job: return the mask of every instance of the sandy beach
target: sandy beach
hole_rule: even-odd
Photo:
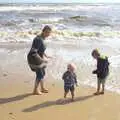
[[[80,86],[76,88],[76,95],[74,103],[70,101],[70,94],[68,97],[66,101],[67,102],[63,102],[63,83],[64,82],[55,80],[49,75],[47,75],[46,80],[46,86],[49,90],[49,93],[41,95],[32,95],[32,93],[34,82],[35,76],[33,72],[31,72],[27,65],[27,64],[23,58],[24,62],[22,60],[20,63],[18,58],[16,62],[11,62],[6,66],[5,64],[4,69],[1,66],[0,79],[0,119],[3,120],[32,120],[36,119],[36,120],[40,119],[45,120],[62,120],[60,119],[67,120],[74,120],[72,119],[78,120],[82,119],[83,120],[102,120],[100,119],[107,120],[120,120],[120,108],[119,110],[120,102],[120,95],[116,93],[113,93],[108,91],[104,94],[106,95],[93,96],[94,91],[95,93],[95,88],[91,88],[86,86],[80,85]],[[25,55],[21,55],[22,52],[18,55],[23,57]],[[20,64],[23,63],[25,64]]]
[[[102,3],[98,4],[89,3],[85,4],[78,3],[74,4],[64,3],[60,4],[56,3],[48,3],[44,4],[38,3],[32,3],[28,4],[23,2],[17,5],[16,0],[14,4],[0,4],[0,120],[120,120],[120,4],[106,4]],[[46,25],[48,25],[53,29],[50,37],[45,40],[46,54],[53,57],[48,63],[46,71],[45,86],[49,89],[49,93],[40,95],[32,95],[35,79],[35,73],[31,71],[27,63],[27,55],[31,47],[32,42],[35,36],[39,33],[41,33],[42,28]],[[96,82],[97,84],[96,75],[92,75],[92,71],[96,69],[96,60],[93,59],[91,55],[92,50],[96,48],[100,50],[101,55],[107,56],[110,63],[110,73],[106,82],[106,90],[104,95],[94,96],[93,93],[96,92]],[[63,86],[63,82],[61,78],[66,69],[67,64],[73,62],[77,67],[76,71],[79,87],[76,87],[75,96],[74,102],[71,102],[71,98],[70,93],[65,101],[63,98],[64,89]]]
[[[46,81],[47,87],[49,88],[49,92],[50,93],[37,96],[38,95],[34,95],[30,94],[32,93],[33,85],[30,83],[33,83],[32,77],[24,76],[23,76],[21,80],[21,74],[20,77],[19,74],[17,74],[9,76],[2,76],[1,79],[2,85],[0,82],[0,114],[1,112],[0,119],[3,120],[19,120],[23,119],[28,120],[32,120],[36,119],[36,120],[40,119],[45,120],[51,119],[49,120],[62,120],[60,119],[69,120],[74,120],[72,119],[79,120],[79,119],[86,120],[99,120],[103,119],[110,120],[119,120],[120,118],[120,112],[119,108],[120,104],[120,96],[117,94],[108,92],[107,91],[105,95],[95,96],[92,95],[95,90],[94,88],[90,88],[81,86],[78,88],[76,88],[76,97],[74,102],[70,102],[70,96],[68,96],[68,101],[67,99],[66,103],[61,103],[63,94],[63,89],[62,84],[59,85],[58,83]],[[16,81],[17,78],[20,81]],[[12,82],[9,81],[12,80]]]

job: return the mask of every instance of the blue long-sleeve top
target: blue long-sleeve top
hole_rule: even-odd
[[[35,37],[33,41],[31,49],[29,53],[29,54],[33,54],[37,52],[42,58],[43,56],[43,55],[46,49],[46,47],[43,40],[45,39],[41,38],[43,37],[39,35]]]
[[[75,73],[73,72],[67,71],[63,74],[62,78],[64,81],[64,86],[72,86],[76,84],[77,84],[77,77]]]

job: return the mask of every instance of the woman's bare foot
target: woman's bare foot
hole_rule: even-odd
[[[43,94],[39,91],[35,91],[34,90],[33,95],[41,95]]]
[[[103,90],[102,92],[99,93],[103,95],[104,93],[104,92]]]
[[[45,88],[40,91],[43,93],[48,93],[48,89],[45,89]]]
[[[99,95],[100,93],[99,92],[95,92],[94,95]]]

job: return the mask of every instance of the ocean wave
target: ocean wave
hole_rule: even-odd
[[[73,8],[70,6],[62,6],[58,7],[54,6],[50,7],[51,6],[0,6],[0,11],[24,11],[29,10],[42,11],[55,11],[68,10],[73,10],[73,11],[81,9],[79,7],[75,8],[77,7]]]
[[[54,35],[58,35],[66,37],[85,37],[83,36],[90,37],[98,37],[102,34],[98,32],[76,32],[68,30],[56,30],[55,32],[54,30]]]
[[[108,19],[97,17],[99,16],[95,17],[91,16],[93,17],[90,16],[73,16],[71,17],[67,18],[69,19],[64,19],[65,22],[78,23],[80,25],[86,25],[84,26],[89,25],[102,26],[112,26],[109,21]]]
[[[65,4],[60,5],[56,4],[51,5],[47,4],[43,5],[39,4],[32,5],[34,4],[31,4],[27,5],[10,5],[6,5],[0,6],[0,18],[1,16],[0,25],[2,20],[6,20],[6,22],[9,21],[8,25],[9,27],[11,21],[9,20],[17,20],[23,22],[25,21],[23,20],[27,20],[31,23],[40,23],[47,24],[62,23],[68,26],[72,26],[73,25],[75,27],[80,26],[85,27],[83,26],[90,27],[96,26],[99,27],[107,27],[105,26],[112,28],[118,26],[119,28],[120,24],[119,22],[120,20],[120,15],[119,17],[120,8],[119,6],[115,6],[113,7],[109,5],[88,5],[90,4],[85,5],[77,4],[74,5],[68,4],[63,5]],[[106,11],[110,11],[109,13]],[[18,21],[17,23],[19,24]]]
[[[34,5],[30,4],[31,5],[19,5],[21,6],[13,5],[1,5],[0,7],[0,11],[19,11],[32,10],[47,11],[58,11],[69,10],[74,11],[83,10],[87,10],[85,11],[89,10],[104,9],[109,7],[101,4],[102,5],[91,5],[93,4],[89,5],[76,4],[66,5],[68,4],[64,5],[66,4],[61,5],[57,4],[49,5],[50,4],[44,5],[38,4]]]
[[[98,17],[99,16],[95,17],[97,16],[93,17],[89,16],[85,15],[87,16],[83,15],[85,16],[80,15],[82,16],[77,16],[67,17],[63,16],[65,17],[52,17],[48,16],[47,18],[29,18],[28,21],[32,23],[33,23],[37,22],[35,23],[51,24],[57,23],[60,24],[58,23],[68,24],[72,24],[82,26],[93,26],[104,27],[106,26],[113,27],[113,23],[111,23],[111,21],[107,19]]]
[[[37,23],[48,24],[52,23],[50,24],[54,23],[58,23],[62,20],[64,19],[61,17],[53,17],[51,18],[46,18],[48,19],[44,18],[29,18],[28,21],[32,23]]]
[[[10,26],[14,27],[17,26],[18,22],[17,24],[15,21],[3,21],[5,22],[1,22],[0,25],[8,27]]]
[[[116,37],[114,38],[118,37],[119,39],[120,35],[120,32],[118,31],[113,31],[109,32],[111,31],[106,32],[108,31],[104,32],[93,32],[95,31],[91,32],[75,32],[71,30],[53,30],[51,37],[51,38],[55,39],[58,38],[68,39],[66,38],[71,39],[78,39],[83,37],[90,38],[101,38],[99,37],[106,38],[111,38]],[[41,33],[41,31],[39,30],[31,30],[27,31],[21,31],[10,33],[11,32],[2,31],[0,32],[1,42],[3,41],[5,42],[6,40],[6,42],[10,41],[14,42],[15,40],[15,42],[24,41],[24,42],[31,41],[32,38]]]
[[[98,17],[92,17],[85,15],[87,16],[79,16],[65,17],[50,17],[50,16],[46,18],[32,18],[29,19],[28,18],[29,22],[34,23],[34,22],[46,24],[62,23],[64,24],[65,23],[71,24],[69,23],[76,25],[74,24],[78,25],[83,26],[81,25],[86,26],[90,26],[88,25],[95,26],[100,26],[98,27],[107,26],[112,27],[112,24],[108,21],[110,20]]]
[[[100,33],[94,32],[74,32],[66,30],[60,30],[62,31],[58,30],[54,30],[52,34],[52,37],[55,38],[63,37],[68,38],[76,38],[76,39],[80,37],[99,37],[100,35]],[[30,36],[34,36],[40,34],[41,31],[35,31],[37,30],[33,31],[21,32],[16,32],[11,34],[11,36],[11,37],[9,36],[10,34],[9,32],[0,32],[0,37],[3,38],[4,38],[4,37],[9,39],[10,38],[12,40],[11,38],[13,36],[14,40],[16,38],[30,38]]]
[[[57,30],[53,31],[55,35],[58,35],[66,37],[77,37],[75,38],[82,37],[99,37],[97,38],[102,37],[109,37],[107,38],[116,37],[120,37],[120,31],[108,31],[94,32],[96,31],[89,32],[85,31],[81,32],[77,32],[70,30]]]
[[[112,28],[114,26],[109,22],[108,24],[108,22],[101,19],[102,20],[95,18],[89,18],[85,16],[73,16],[75,17],[65,18],[61,18],[63,17],[59,18],[55,17],[51,18],[51,17],[46,19],[46,18],[35,19],[33,18],[28,19],[29,22],[31,23],[35,23],[50,24],[60,24],[61,23],[67,25],[68,24],[79,26],[77,25],[82,26],[93,26],[104,27],[108,27]]]
[[[21,20],[8,20],[10,21],[4,20],[0,20],[0,24],[3,28],[4,26],[6,27],[13,26],[11,27],[19,26],[21,24],[25,24],[27,26],[34,24],[51,24],[52,26],[55,25],[55,26],[61,24],[69,28],[69,27],[73,25],[74,27],[78,28],[80,26],[86,26],[86,28],[90,26],[93,27],[91,26],[96,27],[94,26],[101,27],[108,27],[112,28],[113,27],[112,24],[109,23],[103,20],[102,20],[95,18],[90,18],[86,16],[76,16],[68,18],[57,17],[39,18],[34,18],[32,17],[27,19]]]

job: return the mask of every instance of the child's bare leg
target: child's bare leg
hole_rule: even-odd
[[[100,90],[100,84],[101,86],[99,79],[97,85],[97,90],[94,94],[94,95],[98,95]]]
[[[74,101],[74,95],[75,97],[74,93],[74,89],[72,92],[71,90],[72,101]]]
[[[105,86],[102,82],[102,89],[101,94],[104,94],[104,90]]]
[[[102,79],[101,83],[102,81],[102,92],[101,90],[100,94],[104,94],[105,84],[106,79]]]
[[[68,93],[68,91],[65,91],[64,93],[64,97],[65,99]]]
[[[100,84],[98,84],[97,87],[97,91],[99,94],[100,88]]]

